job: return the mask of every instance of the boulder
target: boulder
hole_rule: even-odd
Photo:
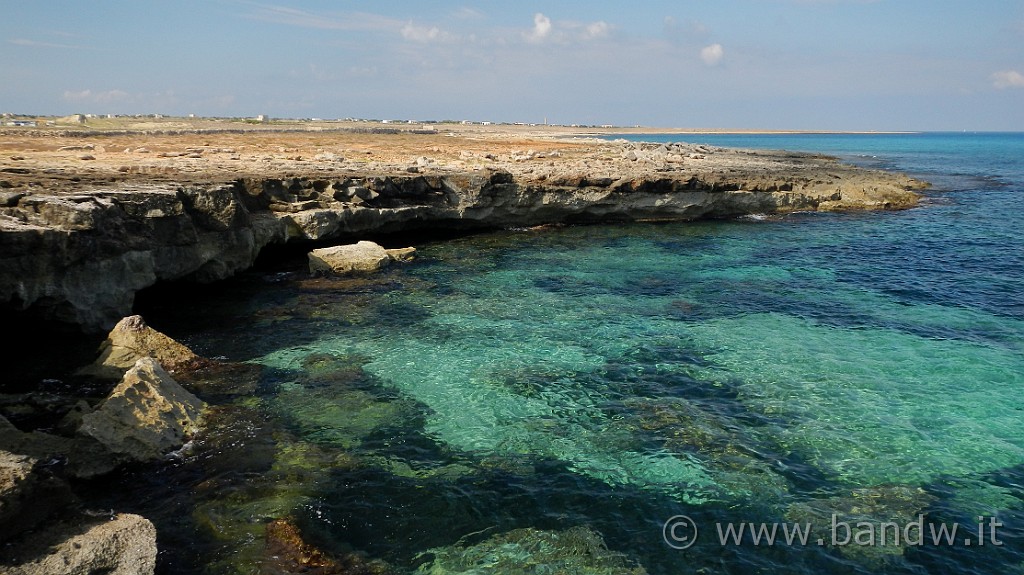
[[[374,242],[366,241],[360,241],[360,243],[317,249],[309,253],[309,267],[312,274],[326,273],[345,274],[357,272],[373,272],[381,269],[390,263],[392,259],[384,248]]]
[[[107,339],[100,346],[100,356],[94,363],[80,370],[78,375],[88,375],[110,379],[119,379],[143,357],[151,357],[157,360],[165,370],[172,371],[189,365],[193,365],[202,360],[191,349],[160,332],[149,327],[141,316],[134,315],[121,319],[108,335]]]
[[[72,498],[68,485],[40,465],[37,459],[0,450],[0,543],[19,533],[33,528],[57,510],[70,502]]]
[[[124,376],[121,382],[96,410],[83,416],[79,433],[94,438],[112,452],[139,461],[159,459],[165,454],[182,446],[188,436],[196,430],[205,404],[174,381],[155,359],[146,357],[138,360]]]
[[[27,457],[40,463],[33,464],[48,474],[51,462],[65,476],[86,479],[93,478],[113,471],[119,464],[118,457],[108,451],[106,447],[93,438],[83,435],[68,437],[38,431],[28,432],[22,431],[0,415],[0,450],[19,455],[13,457]],[[16,482],[11,478],[12,485]]]
[[[157,552],[155,527],[150,521],[140,516],[131,514],[120,514],[84,523],[63,522],[52,525],[28,538],[25,545],[20,545],[10,550],[9,556],[0,561],[0,571],[8,575],[88,575],[100,573],[107,575],[146,575],[154,573]]]

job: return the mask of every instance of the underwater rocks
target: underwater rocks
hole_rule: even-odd
[[[926,520],[922,517],[934,498],[918,486],[883,485],[874,487],[854,489],[848,494],[793,503],[784,515],[787,521],[811,525],[811,539],[831,542],[838,532],[844,529],[852,536],[858,534],[854,545],[837,544],[832,546],[840,555],[874,569],[901,558],[905,550],[919,537],[924,541]]]
[[[410,261],[415,253],[415,248],[386,249],[378,244],[368,241],[361,241],[357,243],[317,249],[308,254],[310,273],[314,275],[325,273],[345,274],[377,271],[387,266],[393,261]]]
[[[600,534],[583,526],[560,531],[546,531],[530,528],[518,529],[497,535],[474,545],[466,546],[461,543],[424,552],[421,556],[433,556],[432,560],[420,566],[416,573],[423,575],[450,575],[484,573],[496,573],[525,575],[530,574],[569,573],[581,575],[644,575],[648,572],[641,566],[631,563],[626,556],[609,550]]]
[[[396,572],[383,562],[378,560],[368,560],[357,554],[349,553],[339,556],[329,554],[305,541],[298,527],[290,519],[277,519],[266,526],[266,551],[270,558],[271,572],[278,573],[307,573],[315,575],[389,575]]]

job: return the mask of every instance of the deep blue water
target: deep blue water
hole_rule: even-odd
[[[220,411],[217,431],[198,441],[196,455],[135,489],[147,493],[141,511],[170,523],[164,572],[250,573],[264,565],[261,527],[271,519],[291,515],[313,541],[334,553],[356,550],[387,561],[401,572],[526,572],[622,573],[624,565],[642,564],[649,573],[1004,573],[1024,570],[1024,150],[1024,134],[687,136],[695,144],[824,152],[861,165],[905,171],[935,184],[920,207],[900,212],[794,215],[710,222],[576,227],[500,232],[420,245],[417,261],[364,280],[310,280],[300,271],[254,272],[189,308],[153,309],[151,321],[206,355],[247,362],[262,369],[255,390],[230,397]],[[833,520],[866,535],[887,526],[961,527],[954,545],[829,545]],[[720,544],[716,524],[792,522],[814,526],[808,545]],[[701,531],[695,546],[680,551],[665,543],[663,525],[678,514],[690,517]],[[1002,523],[983,547],[977,538],[978,519]],[[600,566],[598,535],[619,557]],[[524,569],[539,561],[555,566],[546,571]]]

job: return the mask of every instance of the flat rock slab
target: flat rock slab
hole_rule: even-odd
[[[374,242],[366,241],[361,241],[357,243],[318,249],[309,253],[309,266],[311,274],[331,273],[343,275],[353,273],[361,273],[378,271],[388,265],[393,260],[387,250]]]

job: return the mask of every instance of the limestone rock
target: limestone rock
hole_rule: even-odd
[[[415,258],[416,248],[412,247],[407,247],[405,248],[387,249],[386,251],[391,260],[401,262],[408,262]]]
[[[353,244],[317,249],[309,253],[309,266],[311,274],[326,273],[346,274],[356,272],[372,272],[383,268],[391,262],[391,258],[383,247],[373,242],[367,241],[362,241]]]
[[[314,160],[322,162],[340,162],[344,160],[344,158],[338,155],[331,152],[324,152],[318,154],[314,156]]]
[[[353,234],[375,234],[423,230],[472,230],[583,222],[727,218],[753,213],[781,213],[810,210],[895,209],[914,206],[922,183],[906,177],[842,165],[835,158],[771,151],[735,151],[697,146],[603,142],[571,153],[546,153],[548,161],[514,161],[508,153],[482,149],[457,158],[419,156],[425,149],[385,157],[382,151],[346,164],[346,175],[323,179],[337,165],[325,161],[290,167],[268,156],[245,155],[242,169],[203,152],[203,161],[213,162],[208,171],[199,167],[163,166],[133,165],[127,173],[116,172],[123,161],[94,149],[68,153],[68,162],[81,153],[96,154],[90,169],[51,189],[37,185],[46,165],[0,167],[0,255],[0,308],[79,326],[89,332],[104,332],[132,310],[136,292],[160,282],[181,280],[209,282],[229,277],[252,265],[263,248],[273,243],[330,239]]]
[[[37,461],[59,463],[63,474],[70,477],[86,479],[103,475],[114,470],[119,463],[118,458],[94,438],[82,435],[67,437],[38,431],[28,432],[21,431],[0,415],[0,449],[22,456],[26,456]]]
[[[72,497],[68,485],[40,467],[38,460],[24,455],[19,455],[5,451],[0,451],[0,541],[4,541],[21,532],[31,529],[44,520],[57,509],[70,502]]]
[[[93,437],[111,451],[139,461],[159,459],[167,452],[181,447],[187,437],[197,429],[204,403],[173,380],[156,360],[147,357],[138,360],[104,402],[94,411],[83,416],[79,433]]]
[[[100,356],[94,363],[80,370],[79,374],[118,380],[143,357],[151,357],[157,360],[165,370],[172,371],[184,366],[197,363],[200,359],[191,349],[160,332],[149,327],[141,316],[133,315],[122,319],[113,329],[100,347]]]
[[[0,564],[0,571],[8,575],[89,575],[99,573],[110,575],[146,575],[154,573],[157,553],[156,538],[156,529],[150,521],[140,516],[131,514],[119,514],[114,517],[83,524],[59,523],[33,535],[25,546],[18,546],[14,551],[21,557],[5,558]]]

